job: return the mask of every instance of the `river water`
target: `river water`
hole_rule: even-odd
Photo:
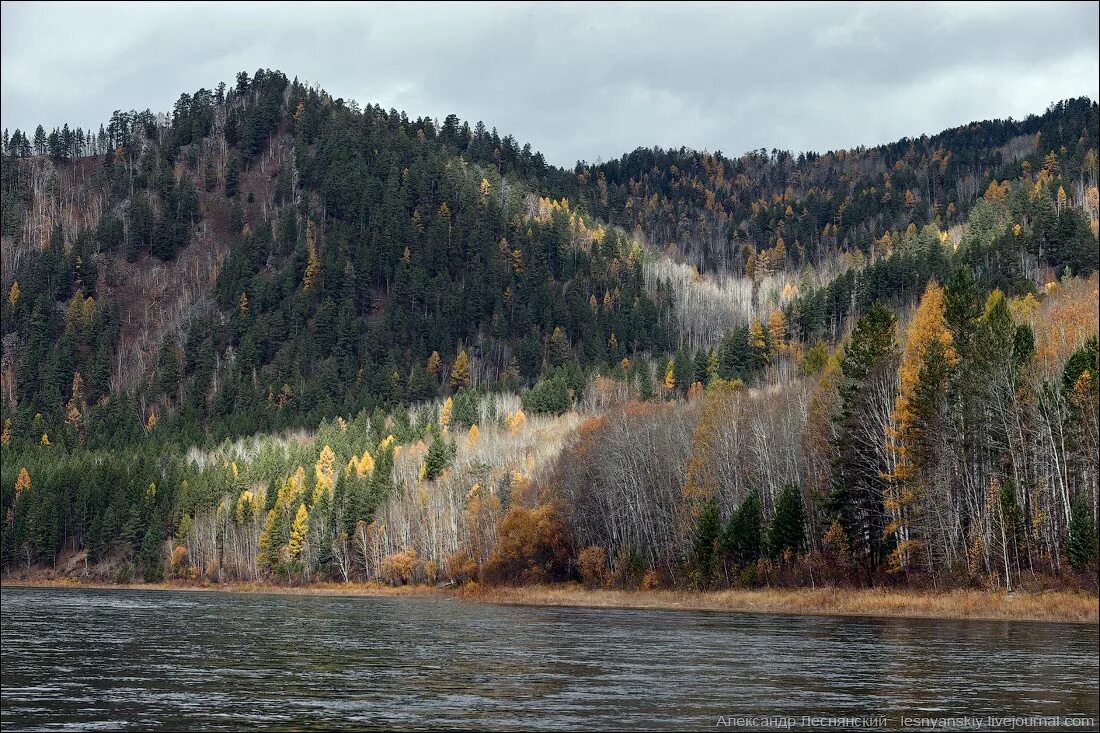
[[[509,607],[442,599],[345,597],[147,591],[3,588],[2,593],[2,729],[145,729],[194,730],[378,728],[601,729],[725,729],[811,725],[803,716],[846,718],[890,727],[988,721],[988,716],[1098,716],[1098,628],[1086,625],[820,617],[666,611]]]

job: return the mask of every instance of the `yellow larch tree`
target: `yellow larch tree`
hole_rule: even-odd
[[[462,350],[457,356],[452,368],[450,381],[453,388],[457,389],[470,387],[470,369],[469,358],[466,351]]]
[[[767,345],[766,340],[766,332],[762,324],[758,320],[754,320],[750,323],[749,330],[749,341],[751,346],[761,352],[765,350]]]
[[[324,445],[315,466],[315,486],[311,504],[315,505],[323,495],[332,491],[335,485],[335,454],[330,446]]]
[[[31,481],[29,473],[26,467],[23,466],[18,474],[15,486],[15,496],[16,500],[27,491],[31,488]]]
[[[439,426],[444,431],[448,430],[452,423],[453,417],[453,399],[449,396],[443,403],[440,408],[439,415]]]
[[[780,309],[776,308],[771,311],[769,316],[768,327],[768,335],[772,354],[781,354],[786,353],[787,349],[786,338],[787,324],[786,319],[783,313]]]
[[[936,426],[944,385],[951,369],[958,363],[951,332],[946,324],[944,289],[933,280],[927,286],[909,328],[899,370],[899,390],[893,413],[893,426],[888,434],[887,446],[895,459],[885,503],[890,519],[884,534],[898,541],[890,562],[895,569],[908,569],[927,545],[921,526],[924,505],[933,499],[927,494],[934,485],[934,442],[937,436]]]
[[[433,351],[427,360],[426,369],[428,375],[433,378],[438,376],[441,366],[441,359],[437,351]]]
[[[86,409],[84,393],[84,382],[78,370],[73,377],[70,400],[66,404],[65,422],[75,429],[77,434],[78,444],[83,445],[85,440],[84,429],[84,414]]]
[[[311,292],[316,285],[316,281],[320,268],[320,264],[317,251],[315,227],[311,219],[307,225],[307,263],[303,279],[303,291],[307,293]]]
[[[506,420],[506,426],[509,431],[514,433],[520,431],[526,423],[527,419],[524,411],[520,409],[508,416]]]
[[[301,555],[306,544],[309,526],[309,513],[304,503],[298,505],[298,509],[291,527],[289,540],[287,546],[287,554],[291,560],[297,560]]]

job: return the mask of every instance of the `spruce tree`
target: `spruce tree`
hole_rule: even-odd
[[[716,547],[721,531],[717,502],[714,497],[710,497],[702,504],[696,524],[693,541],[692,562],[697,584],[702,588],[709,587],[712,580]]]
[[[1068,535],[1066,543],[1066,553],[1072,568],[1079,572],[1087,570],[1097,557],[1097,535],[1091,512],[1085,502],[1079,500],[1073,504],[1068,529]]]
[[[775,514],[767,534],[767,547],[769,556],[773,559],[781,559],[788,550],[792,553],[801,552],[805,545],[803,500],[799,487],[788,483],[784,488],[777,503]]]

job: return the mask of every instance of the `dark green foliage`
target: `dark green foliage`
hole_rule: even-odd
[[[858,320],[841,358],[842,381],[839,386],[840,408],[834,417],[832,483],[823,508],[827,519],[839,521],[857,558],[869,569],[877,566],[883,558],[882,536],[886,520],[884,506],[885,486],[878,459],[869,448],[877,441],[872,415],[878,407],[875,403],[875,386],[892,381],[896,373],[898,352],[895,342],[895,315],[877,302]]]
[[[711,497],[706,500],[700,508],[696,521],[692,547],[692,557],[691,561],[696,577],[696,582],[700,588],[709,587],[713,579],[718,542],[721,534],[721,527],[716,498]]]
[[[523,395],[523,403],[524,409],[534,414],[561,414],[571,407],[570,388],[564,374],[560,371],[540,381]]]
[[[805,548],[804,509],[801,491],[796,485],[786,485],[781,493],[777,502],[773,519],[768,529],[766,542],[768,555],[773,559],[783,559],[787,553],[798,554]]]
[[[747,495],[741,504],[732,514],[721,538],[721,548],[726,559],[734,568],[743,568],[755,562],[761,557],[763,545],[763,513],[759,495],[754,491]]]
[[[1088,569],[1095,561],[1097,557],[1097,532],[1090,509],[1084,501],[1076,501],[1072,507],[1066,543],[1066,552],[1072,568],[1080,572]]]
[[[671,287],[660,281],[647,287],[629,237],[611,226],[602,241],[579,246],[566,212],[528,218],[531,195],[569,196],[572,211],[632,230],[639,223],[656,246],[704,241],[685,255],[703,270],[792,269],[858,250],[868,256],[882,231],[918,230],[895,252],[818,288],[806,286],[786,311],[792,338],[824,344],[804,364],[813,373],[824,367],[825,346],[846,334],[846,320],[860,316],[844,358],[830,509],[871,567],[881,556],[881,480],[863,455],[870,386],[893,369],[892,317],[878,302],[900,307],[914,301],[930,278],[948,281],[948,320],[971,377],[1007,359],[1022,370],[1032,357],[1035,339],[1026,325],[1008,331],[1003,313],[983,324],[980,298],[993,286],[1015,295],[1033,287],[1020,260],[1082,275],[1096,269],[1097,244],[1078,208],[1056,205],[1056,190],[1080,180],[1085,150],[1097,147],[1097,105],[1074,99],[1022,122],[986,122],[846,156],[753,152],[736,160],[688,151],[640,150],[604,165],[568,171],[548,166],[540,154],[480,123],[472,127],[451,114],[442,124],[371,105],[358,107],[265,69],[237,75],[236,84],[179,96],[166,127],[149,111],[116,112],[96,133],[68,127],[7,135],[0,164],[1,227],[23,254],[4,275],[20,282],[19,303],[3,305],[3,335],[14,388],[0,410],[13,427],[3,458],[4,563],[50,561],[60,550],[85,548],[93,560],[116,555],[148,580],[161,577],[164,540],[199,499],[181,490],[175,449],[257,432],[318,425],[323,419],[447,395],[453,386],[442,379],[462,349],[472,358],[477,391],[527,388],[523,407],[532,413],[564,413],[582,396],[589,375],[608,372],[629,357],[628,378],[644,400],[654,397],[651,364],[672,357],[680,393],[709,378],[708,352],[674,351]],[[195,266],[171,268],[170,290],[213,303],[157,325],[162,344],[134,385],[115,378],[135,348],[135,283],[127,274],[172,261],[195,240],[224,255],[212,293],[191,280]],[[32,155],[46,156],[102,200],[104,214],[93,229],[48,232],[44,242],[22,240],[33,203]],[[722,531],[710,507],[696,559],[709,584],[719,558],[738,567],[752,564],[763,551],[761,501],[750,494]],[[391,453],[370,477],[341,476],[335,489],[330,530],[369,520],[390,491]],[[999,180],[1020,178],[1024,161],[1039,169],[1047,148],[1059,151],[1056,172],[1039,196],[1016,196],[996,209],[957,185],[977,169]],[[762,372],[767,355],[741,326],[717,343],[717,376],[750,381]],[[779,500],[765,545],[772,556],[805,548],[800,494],[788,488]],[[435,434],[426,457],[425,476],[437,478],[453,459],[455,445]],[[1086,370],[1096,371],[1096,341],[1070,358],[1062,379],[1067,393]],[[938,375],[918,400],[932,416],[940,387],[962,403],[967,383]],[[462,427],[478,421],[472,387],[455,392],[452,419]],[[1038,132],[1044,147],[1008,162],[1000,146]],[[955,251],[940,244],[937,232],[968,219],[974,232]],[[81,432],[65,419],[76,372],[84,382]],[[34,488],[15,503],[14,478],[26,463]],[[1027,225],[1018,235],[993,220],[1003,210]],[[424,367],[433,350],[441,355],[445,370],[429,375]],[[201,150],[227,146],[226,168]],[[263,159],[274,141],[293,158]],[[786,249],[767,262],[762,252],[777,245],[781,231]],[[787,215],[789,180],[802,182]],[[973,448],[977,461],[996,462],[1000,456]],[[883,197],[884,171],[889,171],[895,196]],[[215,119],[225,119],[225,140],[213,136]],[[907,209],[902,192],[914,191],[920,205]],[[161,422],[148,433],[143,422],[154,411]],[[1032,510],[1004,503],[1005,517]],[[332,573],[327,540],[319,563]],[[408,418],[392,429],[413,438]],[[709,193],[724,211],[706,207]]]
[[[1100,150],[1100,111],[1095,101],[1082,97],[1053,104],[1045,113],[1022,120],[993,120],[973,123],[933,135],[905,139],[861,151],[795,154],[781,150],[753,150],[738,158],[687,149],[642,148],[597,166],[578,163],[574,197],[582,199],[590,211],[629,230],[640,227],[658,249],[673,246],[701,270],[723,269],[745,275],[751,259],[785,241],[784,265],[795,268],[820,262],[835,248],[870,253],[873,240],[887,230],[904,231],[911,222],[919,230],[934,217],[942,230],[966,220],[983,192],[966,189],[967,172],[978,166],[999,180],[1020,178],[1026,164],[1038,172],[1048,151],[1056,151],[1060,178],[1052,183],[1051,196],[1063,180],[1068,191],[1084,173],[1088,150]],[[1086,240],[1076,213],[1063,222],[1056,213],[1043,252],[1049,262],[1081,274],[1096,268],[1095,238]],[[1027,135],[1034,141],[1037,132],[1041,143],[1022,157],[1006,160],[1002,146]],[[988,277],[1012,279],[1010,258],[982,258],[981,267],[989,267]],[[874,272],[874,277],[892,280],[892,286],[916,287],[896,268],[900,261]],[[870,282],[862,307],[891,295],[881,282]],[[821,304],[827,310],[848,308],[841,298]],[[799,183],[792,199],[788,185],[796,179]],[[853,281],[831,290],[852,290]],[[906,204],[906,192],[913,194],[915,205]],[[829,327],[828,314],[819,327]],[[929,201],[939,208],[930,213]]]
[[[1093,337],[1081,348],[1075,351],[1063,367],[1062,384],[1063,392],[1068,394],[1074,387],[1081,375],[1087,373],[1091,374],[1094,382],[1100,374],[1098,367],[1100,360],[1100,352],[1097,338]]]
[[[450,465],[454,458],[456,450],[456,444],[451,440],[446,439],[433,430],[432,439],[425,458],[425,469],[424,476],[425,480],[432,480],[436,478]]]
[[[478,407],[478,398],[476,394],[466,389],[460,391],[453,397],[452,412],[452,420],[455,425],[469,427],[479,422]]]

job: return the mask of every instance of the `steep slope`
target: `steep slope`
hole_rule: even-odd
[[[642,393],[674,349],[681,366],[723,353],[739,364],[759,362],[746,352],[750,326],[782,323],[783,336],[804,343],[842,337],[849,319],[880,299],[901,306],[914,301],[927,281],[965,263],[985,285],[1022,293],[1054,272],[1095,270],[1097,104],[1083,99],[1061,103],[1028,120],[977,123],[928,138],[824,155],[751,152],[738,160],[692,151],[640,150],[604,165],[562,172],[510,137],[448,117],[443,123],[347,102],[263,70],[239,74],[235,85],[181,95],[170,116],[119,112],[97,133],[69,130],[7,135],[3,159],[3,410],[18,439],[37,440],[44,433],[112,442],[162,422],[191,435],[231,435],[317,421],[341,412],[430,398],[466,387],[523,387],[556,373],[578,394],[585,370],[626,365]],[[956,254],[961,223],[974,216],[976,202],[988,236],[971,237]],[[753,370],[725,365],[724,372],[748,378]],[[72,407],[82,416],[80,430],[65,420]],[[451,370],[460,357],[467,363],[457,379]],[[1023,226],[1017,234],[1004,229],[1010,218]]]
[[[795,155],[785,150],[751,151],[737,159],[693,150],[641,149],[600,165],[577,164],[578,189],[590,211],[602,219],[642,233],[650,243],[703,270],[749,275],[788,268],[819,267],[838,252],[860,252],[871,257],[885,235],[932,223],[945,230],[964,222],[970,210],[992,183],[1046,173],[1065,191],[1069,203],[1088,208],[1095,220],[1097,202],[1088,200],[1087,191],[1097,185],[1097,151],[1100,147],[1100,112],[1095,101],[1081,98],[1055,103],[1044,113],[1022,121],[996,120],[974,123],[933,135],[867,148]]]
[[[262,70],[252,80],[242,73],[235,88],[181,96],[170,123],[148,113],[119,115],[89,147],[102,158],[65,145],[46,156],[29,156],[24,136],[17,132],[5,158],[5,289],[21,293],[5,308],[5,394],[17,433],[27,430],[35,413],[59,429],[75,372],[82,382],[79,398],[93,405],[112,392],[135,400],[115,399],[102,406],[106,426],[139,428],[153,416],[178,415],[193,430],[215,421],[229,433],[316,419],[325,413],[434,396],[444,386],[530,383],[548,367],[618,361],[631,352],[666,349],[657,306],[644,289],[639,263],[628,239],[592,225],[562,202],[540,201],[531,188],[546,169],[540,157],[479,127],[458,126],[451,117],[442,125],[369,106],[362,109]],[[469,372],[459,380],[448,371],[462,352]],[[496,159],[493,167],[471,161],[480,157]]]
[[[239,579],[528,582],[574,578],[625,585],[879,584],[1095,585],[1098,434],[1096,104],[1070,101],[1024,123],[981,123],[931,139],[823,156],[749,156],[739,161],[693,153],[637,153],[626,167],[561,172],[494,131],[347,103],[266,70],[181,98],[170,117],[117,113],[102,131],[7,136],[3,160],[3,383],[0,482],[3,572],[31,572],[64,563],[108,577]]]

